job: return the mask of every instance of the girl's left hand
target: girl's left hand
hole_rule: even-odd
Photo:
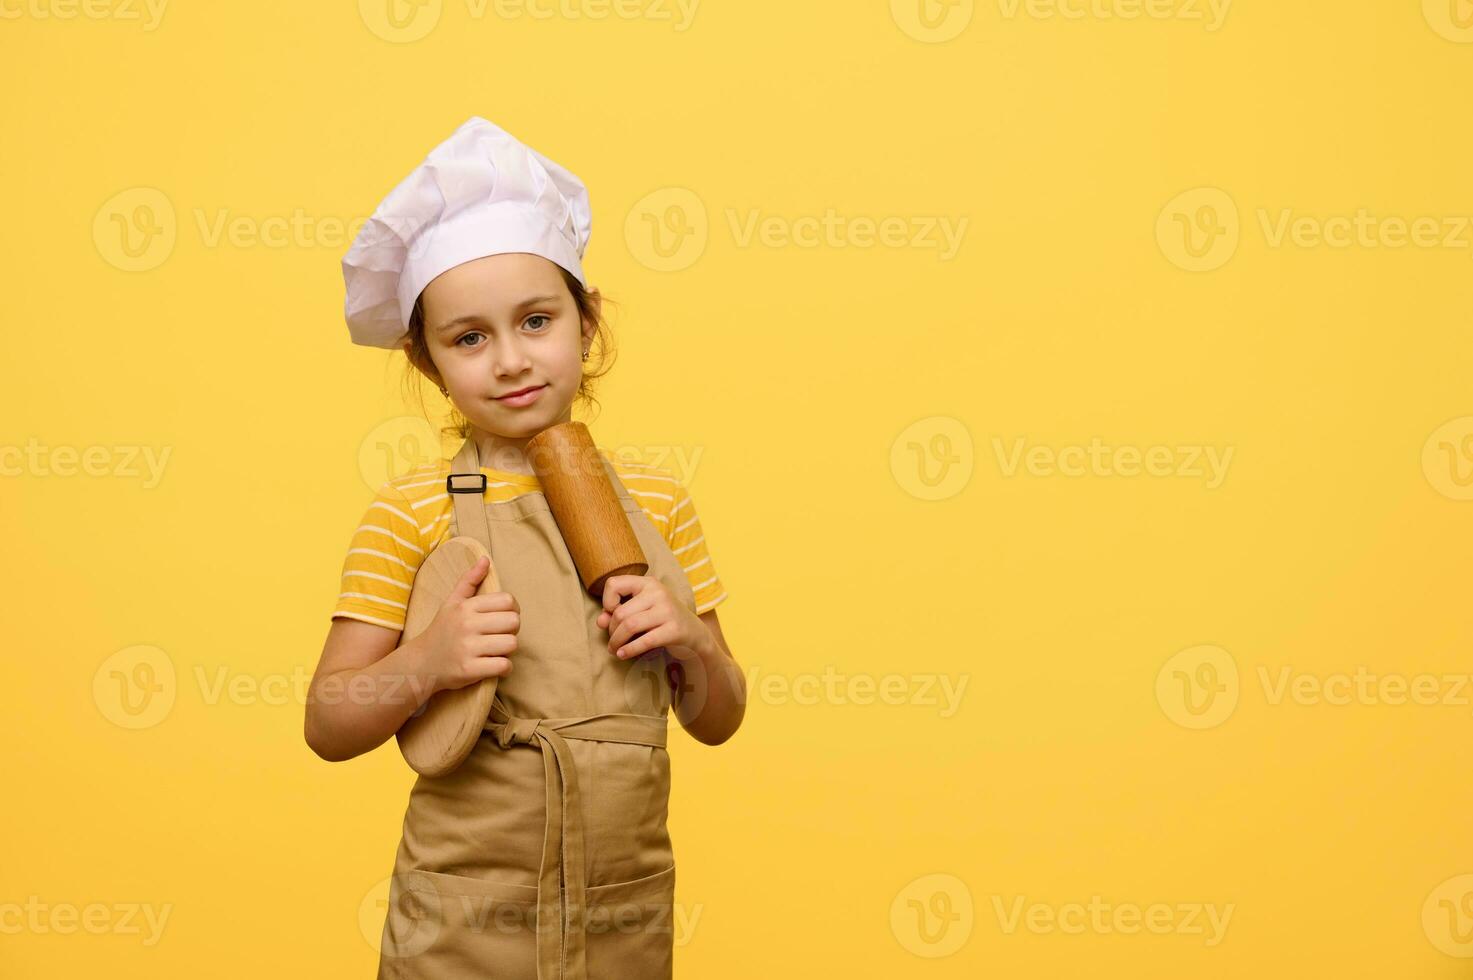
[[[677,661],[696,657],[703,644],[710,639],[710,630],[694,613],[673,598],[663,583],[651,576],[616,575],[608,579],[604,585],[603,610],[598,616],[597,625],[610,631],[609,650],[621,659],[631,659],[649,651],[663,648]],[[632,597],[621,603],[623,595]]]

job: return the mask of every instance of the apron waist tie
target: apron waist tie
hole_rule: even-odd
[[[536,930],[538,980],[587,980],[584,920],[587,897],[580,802],[575,762],[565,738],[627,743],[666,748],[667,723],[663,716],[609,713],[577,718],[517,718],[509,715],[499,697],[493,699],[485,731],[492,733],[498,746],[505,749],[515,745],[529,745],[542,752],[546,792],[546,825],[537,889]],[[555,907],[547,904],[554,893],[558,896]]]

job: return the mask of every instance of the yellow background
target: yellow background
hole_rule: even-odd
[[[1470,258],[1467,103],[1473,56],[1462,0],[1234,2],[1214,31],[1206,2],[1179,0],[1129,20],[1130,0],[1073,5],[702,2],[691,19],[652,0],[599,20],[596,0],[483,10],[462,0],[396,8],[350,2],[170,4],[152,26],[143,6],[6,0],[1,28],[3,386],[6,782],[0,841],[0,975],[371,977],[376,963],[374,891],[391,869],[411,773],[391,744],[346,764],[325,764],[303,743],[301,689],[316,662],[348,539],[376,483],[377,436],[415,429],[397,355],[351,345],[342,318],[341,223],[358,219],[467,116],[487,117],[585,179],[594,208],[589,277],[614,300],[619,359],[592,425],[599,443],[679,453],[730,597],[719,613],[752,690],[742,731],[717,749],[672,734],[678,902],[695,927],[676,938],[681,977],[1473,977],[1472,692],[1467,567],[1473,537]],[[1232,449],[1225,480],[1090,468],[1075,476],[1005,462],[1016,444],[1068,461],[1097,438],[1104,447]],[[1313,246],[1271,234],[1282,214],[1322,222],[1360,212],[1443,227],[1437,247]],[[1383,678],[1437,677],[1437,704],[1272,695],[1281,675],[1321,684],[1360,669]],[[968,222],[954,257],[925,239],[866,245],[857,228],[806,248],[800,218]],[[1018,900],[1070,921],[1072,903],[1170,910],[1167,934],[1007,924]],[[174,671],[155,721],[130,729],[115,679],[152,683],[140,664]],[[14,926],[25,907],[107,907],[100,933]],[[1227,259],[1201,272],[1175,229],[1198,219]],[[1223,681],[1210,726],[1173,690],[1184,680]],[[122,920],[128,904],[170,909],[156,943]],[[170,454],[158,481],[125,460],[123,446]],[[1232,908],[1218,942],[1181,907]],[[685,230],[673,260],[646,233],[656,219]],[[141,257],[123,252],[119,227],[161,231]],[[860,697],[864,685],[901,684],[905,704]],[[941,681],[967,685],[953,715],[936,703]],[[91,447],[96,475],[57,472]],[[816,699],[794,696],[826,674],[842,682]],[[772,233],[740,238],[754,213]],[[271,237],[294,214],[308,230]]]

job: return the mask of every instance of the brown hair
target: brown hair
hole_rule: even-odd
[[[590,360],[584,370],[575,398],[575,403],[595,408],[599,405],[594,395],[595,382],[611,370],[616,358],[611,332],[601,310],[596,310],[592,296],[580,281],[567,270],[559,266],[559,270],[580,314],[579,332],[581,341],[583,322],[588,321],[595,323],[595,333],[590,348]],[[417,298],[410,318],[406,339],[411,344],[407,354],[406,386],[417,390],[422,411],[424,409],[423,394],[420,378],[426,378],[439,389],[440,381],[429,352],[424,334],[423,293]],[[448,403],[452,424],[442,429],[443,433],[463,440],[469,436],[470,422]],[[604,298],[603,303],[613,302]]]

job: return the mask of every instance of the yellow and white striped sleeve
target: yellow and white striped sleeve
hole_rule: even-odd
[[[677,482],[666,528],[666,539],[672,551],[684,569],[694,594],[697,615],[711,610],[727,598],[727,593],[717,575],[693,501],[683,483]]]
[[[402,491],[387,482],[380,488],[354,533],[342,567],[341,590],[332,616],[350,618],[401,631],[404,627],[408,599],[415,575],[426,554],[412,507]]]

